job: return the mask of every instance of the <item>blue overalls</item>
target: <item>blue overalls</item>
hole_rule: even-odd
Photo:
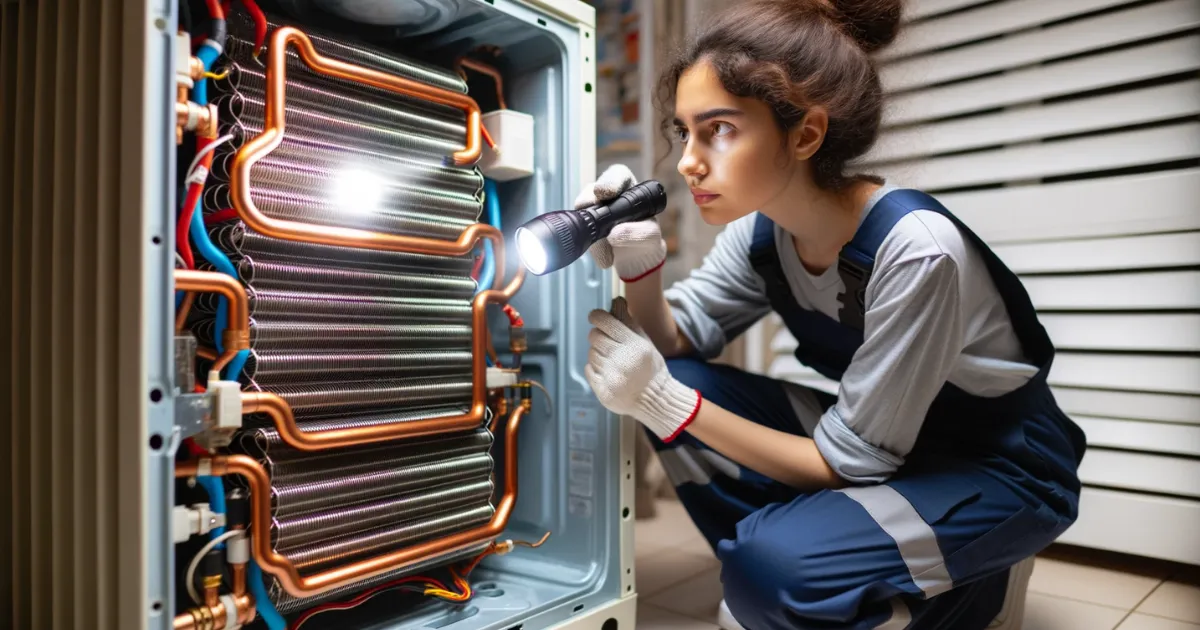
[[[839,272],[846,286],[838,321],[799,306],[789,288],[776,250],[773,221],[758,216],[751,251],[752,264],[764,280],[772,306],[798,341],[797,359],[833,380],[840,379],[862,341],[863,302],[876,251],[897,221],[915,209],[935,211],[953,221],[979,251],[1000,294],[1028,360],[1041,370],[1021,388],[996,398],[974,397],[947,382],[933,402],[914,448],[899,471],[884,484],[805,494],[728,461],[686,432],[668,445],[650,436],[686,510],[721,560],[724,594],[731,612],[748,630],[778,630],[804,628],[908,628],[968,630],[985,628],[1003,604],[1009,567],[1051,544],[1076,519],[1080,486],[1076,471],[1086,448],[1083,432],[1060,410],[1046,381],[1055,351],[1020,281],[976,235],[929,195],[914,190],[894,190],[879,200],[839,258]],[[712,402],[754,422],[804,436],[786,388],[799,386],[690,358],[668,360],[671,374]],[[837,400],[824,392],[812,392],[824,410]]]

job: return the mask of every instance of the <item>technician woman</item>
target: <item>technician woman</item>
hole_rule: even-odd
[[[595,260],[627,282],[627,301],[593,313],[587,379],[606,408],[644,423],[686,509],[722,562],[722,626],[760,630],[807,628],[944,628],[958,630],[1019,627],[1033,557],[1076,519],[1085,436],[1059,409],[1046,382],[1055,351],[1021,283],[979,238],[930,196],[867,176],[848,174],[847,162],[864,154],[876,139],[882,110],[880,79],[869,55],[895,39],[901,11],[900,0],[794,0],[742,2],[701,31],[663,78],[674,105],[673,128],[684,153],[678,165],[707,223],[727,225],[701,267],[664,292],[660,274],[666,248],[656,222],[624,224],[591,250]],[[798,360],[841,383],[837,396],[708,363],[726,343],[773,310],[798,340]],[[627,168],[615,166],[579,195],[578,208],[612,198],[635,182]]]

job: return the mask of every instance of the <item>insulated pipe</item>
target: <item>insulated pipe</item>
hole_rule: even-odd
[[[178,269],[174,271],[175,290],[219,293],[229,301],[227,312],[228,321],[223,335],[224,352],[217,360],[212,369],[219,372],[242,351],[250,348],[249,330],[250,326],[249,303],[245,289],[236,278],[222,273]]]
[[[223,598],[213,607],[203,606],[190,609],[174,618],[173,626],[174,630],[223,630],[229,627],[227,620],[226,602],[231,600],[229,595]],[[255,602],[249,594],[232,595],[238,627],[245,626],[255,619]]]
[[[486,415],[488,396],[485,361],[488,330],[486,318],[486,306],[490,303],[505,303],[513,296],[523,281],[525,269],[521,266],[505,290],[486,290],[475,296],[472,305],[472,406],[466,413],[462,414],[381,425],[353,427],[310,432],[300,429],[290,406],[281,396],[268,392],[247,392],[242,394],[242,414],[264,413],[270,417],[280,435],[288,445],[303,451],[315,451],[474,429],[482,425]]]
[[[272,574],[289,594],[296,597],[309,597],[413,564],[428,558],[453,552],[495,539],[505,530],[517,499],[518,477],[518,434],[520,423],[530,405],[524,404],[515,407],[507,422],[505,450],[505,482],[503,494],[490,521],[483,525],[438,539],[417,544],[337,568],[303,577],[290,559],[272,549],[270,530],[271,524],[271,482],[266,470],[253,458],[241,455],[218,456],[210,459],[181,462],[175,466],[175,476],[181,478],[197,476],[202,468],[216,476],[236,474],[244,477],[249,487],[253,554],[262,570]]]

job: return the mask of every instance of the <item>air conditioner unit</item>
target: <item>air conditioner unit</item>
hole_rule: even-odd
[[[318,628],[500,630],[632,628],[635,615],[632,530],[634,426],[602,409],[583,379],[590,309],[607,307],[617,286],[586,259],[547,277],[526,276],[510,244],[513,229],[541,212],[569,207],[576,192],[595,177],[594,9],[577,0],[263,0],[61,1],[0,3],[0,190],[12,210],[4,238],[12,272],[3,274],[13,318],[3,354],[12,358],[11,411],[12,507],[12,627],[164,628]]]

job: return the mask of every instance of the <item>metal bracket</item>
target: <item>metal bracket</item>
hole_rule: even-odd
[[[176,404],[175,423],[180,429],[182,437],[189,437],[207,430],[211,427],[213,404],[212,397],[206,394],[182,394],[176,397]]]

